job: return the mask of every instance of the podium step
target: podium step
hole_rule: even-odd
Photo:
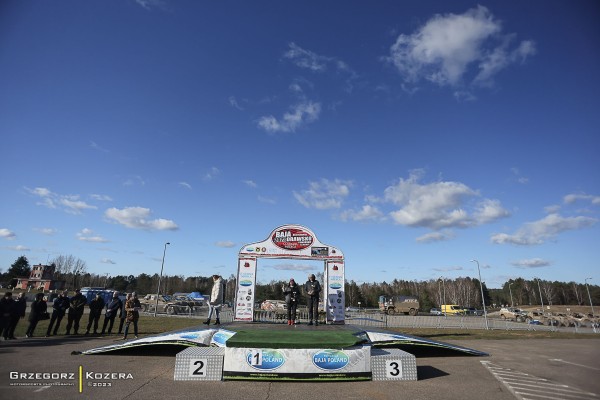
[[[191,347],[177,354],[174,375],[175,380],[217,381],[224,380],[306,381],[363,381],[367,380],[414,381],[418,380],[415,356],[399,349],[389,348],[382,349],[369,346],[358,346],[346,349],[286,349],[203,347]]]

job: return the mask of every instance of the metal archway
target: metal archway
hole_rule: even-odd
[[[323,297],[326,315],[326,324],[344,324],[345,314],[345,267],[343,253],[337,248],[323,243],[319,241],[313,231],[302,225],[281,225],[272,231],[268,237],[263,241],[247,244],[240,249],[238,261],[237,287],[234,320],[239,321],[245,321],[250,322],[254,320],[254,305],[257,269],[257,259],[262,258],[310,260],[320,260],[324,261]]]

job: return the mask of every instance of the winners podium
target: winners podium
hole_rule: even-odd
[[[322,381],[417,380],[416,356],[396,348],[381,348],[375,347],[360,335],[353,334],[348,330],[324,329],[298,330],[275,330],[271,329],[241,330],[232,334],[220,335],[226,338],[223,343],[213,343],[211,347],[190,347],[177,354],[174,373],[174,380],[214,381],[245,380],[280,381]]]

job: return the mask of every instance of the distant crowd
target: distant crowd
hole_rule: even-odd
[[[114,292],[112,298],[107,303],[99,293],[90,302],[78,288],[70,298],[67,291],[60,292],[52,302],[52,311],[48,311],[48,303],[44,298],[44,293],[38,293],[31,305],[28,317],[28,325],[25,335],[26,339],[33,337],[39,321],[49,320],[49,324],[44,337],[58,336],[61,323],[66,314],[67,318],[65,335],[78,335],[80,331],[80,323],[87,305],[89,308],[89,314],[84,335],[92,333],[96,335],[112,334],[113,327],[116,319],[119,318],[118,335],[123,335],[122,339],[127,339],[129,328],[133,324],[134,337],[138,338],[138,322],[141,305],[135,292],[127,294],[124,302],[120,299],[117,292]],[[14,299],[11,292],[6,292],[0,301],[0,331],[4,340],[15,340],[15,330],[20,320],[25,318],[27,306],[25,294],[21,293]],[[101,331],[98,333],[99,325],[103,310],[105,310]]]

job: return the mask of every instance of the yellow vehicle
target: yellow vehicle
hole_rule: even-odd
[[[441,312],[445,315],[464,315],[465,311],[464,307],[457,305],[441,305]]]

